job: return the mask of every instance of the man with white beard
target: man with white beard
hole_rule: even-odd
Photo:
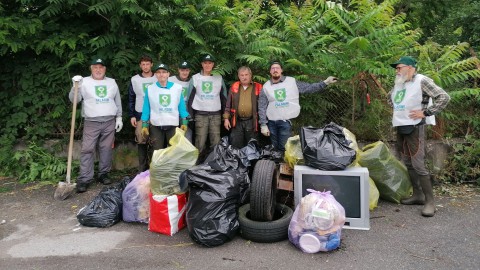
[[[444,109],[447,105],[450,99],[449,95],[441,88],[435,84],[433,80],[421,74],[416,73],[417,63],[414,58],[408,56],[404,56],[391,65],[396,71],[395,86],[389,93],[391,105],[393,106],[393,114],[392,123],[397,131],[397,138],[396,147],[398,152],[401,153],[402,159],[407,168],[413,188],[413,193],[411,197],[406,199],[401,200],[401,204],[411,205],[415,204],[420,205],[424,205],[421,216],[430,217],[434,216],[435,208],[432,185],[429,173],[426,168],[425,163],[425,124],[435,124],[435,120],[434,116]]]

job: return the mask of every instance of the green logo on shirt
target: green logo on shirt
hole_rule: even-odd
[[[107,87],[105,86],[95,86],[95,91],[96,95],[100,98],[103,98],[107,96]]]
[[[185,98],[187,94],[187,88],[185,87],[182,88],[182,93],[184,97]]]
[[[393,102],[396,104],[398,104],[402,102],[405,96],[406,89],[402,89],[402,90],[397,91],[395,94]]]
[[[202,92],[206,93],[207,94],[211,93],[213,90],[213,86],[212,82],[203,81],[202,84]]]
[[[276,101],[282,102],[283,101],[286,99],[286,92],[285,88],[280,89],[274,90],[274,93]]]
[[[170,94],[160,94],[159,97],[159,102],[161,106],[165,107],[169,106],[171,102],[171,98]]]
[[[153,83],[143,83],[142,88],[143,86],[143,92],[145,93],[147,90],[148,86],[152,84]]]

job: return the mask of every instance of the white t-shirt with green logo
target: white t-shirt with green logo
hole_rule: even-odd
[[[269,120],[287,120],[295,118],[300,114],[299,93],[295,78],[291,77],[285,77],[284,81],[272,85],[270,80],[266,82],[263,86],[263,90],[268,98],[269,103],[267,107],[266,114]]]
[[[102,80],[95,80],[91,77],[84,77],[80,91],[83,98],[82,116],[86,118],[92,118],[106,116],[115,116],[117,113],[117,107],[115,103],[115,96],[119,94],[119,90],[115,80],[110,78],[106,77]]]
[[[168,81],[170,81],[178,84],[182,86],[182,91],[184,98],[185,104],[188,104],[188,98],[189,94],[188,93],[188,89],[190,84],[190,80],[186,81],[182,81],[177,78],[177,76],[172,76],[168,78]]]
[[[223,84],[223,80],[222,76],[218,75],[208,76],[204,76],[198,73],[192,77],[193,85],[196,89],[195,96],[192,104],[192,108],[196,110],[214,112],[221,110],[221,101],[220,96],[222,89]]]
[[[401,85],[395,85],[393,90],[391,94],[391,98],[393,105],[393,111],[392,124],[394,127],[398,126],[415,125],[420,123],[421,119],[412,119],[409,117],[410,111],[415,110],[422,110],[422,97],[421,82],[424,77],[421,73],[414,76],[413,81],[408,81]],[[435,116],[430,116],[426,118],[426,123],[429,124],[435,125]],[[430,105],[433,103],[430,97],[429,104]]]
[[[158,87],[156,83],[148,86],[148,96],[150,107],[150,123],[155,126],[178,126],[179,122],[179,113],[178,108],[180,101],[181,97],[182,89],[181,85],[174,83],[170,89]]]
[[[157,80],[156,76],[148,77],[141,77],[141,76],[137,74],[131,78],[131,83],[134,91],[136,95],[135,104],[135,110],[138,112],[142,112],[145,93],[146,90],[148,86],[156,82],[157,82]]]

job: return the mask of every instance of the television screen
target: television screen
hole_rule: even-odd
[[[369,194],[368,169],[360,167],[351,168],[341,171],[324,171],[309,167],[296,165],[294,169],[294,183],[295,205],[297,205],[303,197],[309,193],[306,189],[313,189],[319,191],[330,191],[335,198],[345,209],[346,220],[344,228],[368,230],[370,228],[369,223]]]

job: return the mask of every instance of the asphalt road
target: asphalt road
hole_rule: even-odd
[[[97,185],[82,194],[76,194],[64,201],[53,200],[54,186],[46,186],[33,189],[37,186],[18,184],[8,179],[0,180],[0,213],[0,269],[278,269],[411,269],[480,269],[480,190],[474,187],[449,187],[449,195],[437,195],[437,214],[430,219],[420,216],[421,206],[406,206],[380,201],[378,207],[371,212],[371,231],[343,230],[341,248],[327,253],[307,254],[302,252],[286,240],[278,243],[264,244],[247,241],[238,236],[232,241],[218,247],[209,248],[193,243],[189,236],[186,228],[171,237],[148,231],[147,225],[121,222],[109,228],[93,228],[80,226],[76,218],[76,213],[97,194],[101,187]]]

